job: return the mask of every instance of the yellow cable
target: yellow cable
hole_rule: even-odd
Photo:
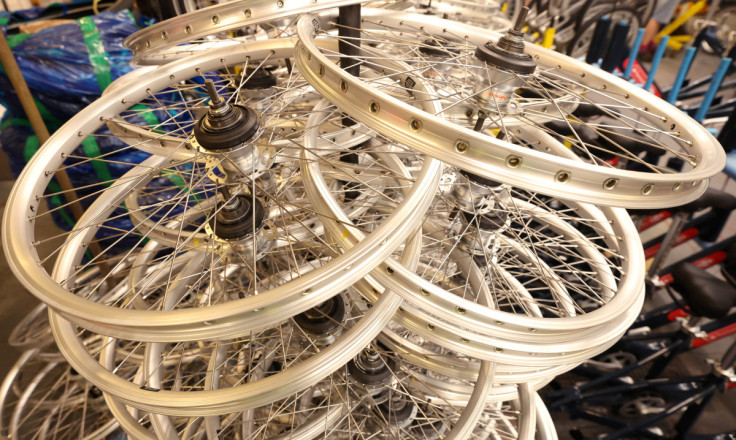
[[[99,1],[101,0],[93,0],[92,6],[94,14],[98,14],[100,13],[98,7]]]

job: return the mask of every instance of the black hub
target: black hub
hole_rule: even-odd
[[[345,308],[344,301],[341,295],[336,295],[320,305],[295,316],[294,319],[298,326],[311,334],[324,334],[331,333],[336,329],[340,327],[345,315]]]
[[[406,426],[416,414],[416,405],[405,397],[401,396],[396,396],[399,398],[391,398],[391,396],[383,402],[377,405],[377,407],[381,414],[383,419],[388,421],[390,424],[398,426]]]
[[[233,198],[226,189],[221,189],[226,204],[218,203],[215,213],[210,220],[210,225],[214,231],[215,235],[223,239],[232,240],[243,238],[258,230],[262,224],[265,216],[265,209],[258,199],[247,196],[237,196]]]
[[[491,212],[482,214],[478,214],[465,211],[461,211],[465,219],[469,224],[482,230],[491,231],[495,231],[503,227],[508,219],[509,214],[506,212]]]
[[[277,79],[272,73],[261,67],[257,69],[249,68],[246,69],[245,77],[247,79],[242,87],[248,90],[260,90],[274,87],[277,83]]]
[[[211,100],[210,107],[207,114],[197,122],[194,128],[194,136],[198,143],[205,149],[215,151],[233,148],[250,140],[259,128],[258,116],[253,109],[238,105],[230,105],[219,96],[212,81],[208,79],[204,81]]]
[[[536,68],[536,64],[530,55],[524,52],[525,47],[523,27],[529,8],[525,6],[521,11],[513,28],[509,29],[506,35],[500,38],[497,43],[488,42],[484,45],[477,48],[475,54],[478,59],[488,64],[499,68],[500,69],[520,74],[530,74],[534,72]]]
[[[441,57],[446,57],[456,55],[460,53],[454,43],[450,42],[440,41],[432,39],[428,40],[423,41],[422,47],[420,45],[419,52],[428,56]]]
[[[380,385],[388,383],[392,376],[392,372],[395,368],[395,362],[390,358],[383,356],[374,348],[370,346],[353,359],[348,362],[348,370],[351,376],[357,381],[366,385]]]
[[[93,399],[98,399],[102,397],[103,397],[103,395],[102,391],[98,388],[94,386],[91,386],[88,391],[89,396]]]

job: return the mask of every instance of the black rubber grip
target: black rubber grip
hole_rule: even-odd
[[[627,53],[627,37],[631,26],[625,21],[619,21],[615,26],[609,47],[603,60],[601,67],[601,69],[610,73],[616,68],[622,65]]]
[[[597,22],[591,42],[587,53],[586,60],[587,64],[592,64],[598,62],[598,60],[602,58],[607,47],[608,34],[612,20],[606,16],[602,16]]]

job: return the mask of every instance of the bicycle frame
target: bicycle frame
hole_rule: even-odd
[[[648,380],[656,377],[680,354],[693,349],[701,347],[736,334],[736,312],[722,319],[713,321],[698,328],[688,326],[672,332],[641,334],[648,326],[640,325],[634,328],[622,338],[616,346],[630,349],[639,357],[638,361],[611,372],[602,374],[600,370],[583,365],[572,371],[578,374],[593,378],[585,384],[552,392],[548,396],[561,398],[553,404],[560,405],[578,398],[585,392],[601,385],[628,383],[626,378],[632,372],[649,364],[653,365],[647,375]],[[650,316],[644,315],[644,319],[637,322],[662,325],[684,318],[684,311],[677,309],[670,310],[666,306],[650,313],[657,313]]]
[[[696,421],[715,394],[723,385],[719,380],[711,375],[706,375],[672,379],[661,379],[651,380],[631,385],[609,388],[594,396],[602,399],[605,395],[642,390],[679,390],[684,397],[663,411],[645,417],[632,423],[632,422],[608,415],[599,413],[591,409],[582,408],[576,405],[566,408],[573,419],[582,418],[617,430],[612,433],[596,438],[600,440],[615,440],[630,434],[635,433],[642,438],[646,438],[658,440],[672,438],[663,434],[659,434],[646,428],[673,415],[685,410],[675,426],[676,434],[675,439],[681,439]],[[703,439],[712,439],[723,438],[724,432],[710,436],[702,436]],[[592,396],[583,396],[581,400],[593,398]]]
[[[597,437],[598,439],[613,440],[635,433],[641,438],[682,440],[697,421],[717,391],[736,387],[736,378],[732,372],[735,344],[729,348],[721,363],[710,361],[714,369],[708,374],[675,379],[667,378],[648,379],[638,383],[623,381],[609,386],[605,377],[595,379],[581,386],[549,393],[547,398],[562,395],[563,397],[548,404],[551,409],[561,409],[567,411],[572,419],[581,418],[615,429],[613,433]],[[629,394],[645,390],[658,392],[674,402],[663,411],[648,415],[634,422],[609,415],[580,405],[584,403],[609,405],[627,402]],[[676,433],[674,438],[646,428],[684,410],[674,427]],[[631,371],[636,366],[658,358],[661,354],[670,351],[671,347],[664,347],[652,356],[631,366],[625,367],[613,374],[619,374],[623,371]],[[718,439],[729,438],[734,432],[702,436],[691,436],[692,440]],[[606,385],[605,387],[593,390],[591,388],[598,385]],[[682,345],[683,338],[674,343]],[[736,322],[735,316],[730,316],[732,320]]]

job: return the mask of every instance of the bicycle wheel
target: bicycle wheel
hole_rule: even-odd
[[[539,440],[557,440],[558,438],[554,422],[541,397],[537,393],[536,398],[537,421],[536,423],[537,433],[535,438]]]
[[[391,318],[402,301],[385,291],[378,301],[361,307],[342,295],[332,296],[316,308],[290,318],[274,307],[260,320],[250,320],[248,333],[231,329],[235,339],[204,340],[200,337],[191,342],[161,343],[144,346],[137,339],[126,341],[137,348],[117,361],[113,358],[107,358],[109,372],[102,368],[76,337],[77,329],[56,315],[52,321],[57,341],[62,351],[72,365],[113,398],[132,406],[156,412],[207,414],[238,410],[252,405],[262,405],[311,385],[342,365],[376,335]],[[193,243],[180,255],[163,252],[173,244],[167,241],[176,236],[177,230],[168,225],[146,228],[147,235],[156,238],[147,243],[137,252],[121,288],[112,290],[104,300],[108,304],[123,303],[127,308],[164,311],[203,307],[218,303],[232,304],[253,289],[251,269],[238,258],[225,259],[221,254],[211,255]],[[366,195],[367,185],[375,194],[382,193],[380,211],[394,210],[393,199],[401,198],[395,191],[407,191],[402,180],[413,180],[402,161],[415,162],[415,171],[423,168],[415,153],[372,139],[372,144],[345,152],[330,146],[328,155],[319,155],[318,161],[334,183],[350,188],[343,196],[359,206],[353,212],[362,213],[374,209],[375,201]],[[267,340],[282,342],[275,350],[279,359],[288,360],[289,368],[260,380],[239,371],[233,376],[229,365],[219,364],[196,374],[227,375],[229,381],[241,384],[237,387],[213,391],[206,388],[182,397],[179,390],[165,388],[161,379],[144,387],[118,378],[116,374],[121,373],[130,378],[136,377],[135,371],[142,368],[148,381],[166,365],[158,365],[160,359],[182,359],[182,352],[230,350],[218,355],[227,359],[241,359],[256,344],[263,344]],[[273,284],[289,282],[298,277],[304,278],[324,264],[329,264],[330,254],[317,254],[330,242],[322,239],[311,246],[302,238],[299,246],[289,242],[289,258],[278,265],[278,247],[268,249],[265,261],[277,259],[264,268],[264,278]],[[61,279],[74,279],[67,274],[78,267],[74,259],[61,255],[53,274]],[[369,230],[374,228],[386,215],[369,214],[370,220],[350,223]],[[156,179],[147,179],[148,186],[139,192],[144,197],[164,192],[158,184],[151,188]],[[178,236],[186,241],[196,242],[196,231],[178,229]],[[345,156],[353,157],[361,167],[359,174],[353,171]],[[409,265],[419,254],[405,251],[404,263]],[[189,220],[178,215],[170,221],[179,226]],[[126,196],[126,209],[138,209],[130,197]],[[117,352],[107,342],[105,349],[110,357]],[[297,194],[302,192],[296,183],[286,186]],[[385,172],[392,169],[397,173],[393,178]],[[333,120],[328,109],[326,121]],[[406,249],[415,249],[416,245],[407,244]],[[412,233],[412,243],[420,236]],[[297,232],[291,229],[290,236],[298,236]],[[312,225],[303,233],[317,229]],[[290,214],[298,216],[299,212],[293,209]],[[139,174],[138,168],[128,174]],[[286,309],[293,310],[293,301]],[[121,180],[133,180],[126,175]],[[69,241],[70,249],[77,247]],[[168,237],[164,229],[170,229]],[[205,327],[202,336],[209,330]]]
[[[270,404],[313,385],[342,366],[381,330],[401,303],[394,295],[389,294],[368,308],[358,308],[344,295],[339,295],[316,308],[287,321],[231,339],[203,340],[188,342],[142,344],[137,341],[107,340],[100,355],[104,366],[100,365],[76,336],[77,329],[52,312],[51,324],[61,351],[78,371],[110,396],[124,404],[149,412],[188,416],[219,415]],[[135,347],[120,354],[119,345]],[[137,384],[134,379],[143,370],[143,381]],[[181,277],[174,284],[181,286]],[[224,384],[220,389],[213,384]]]
[[[85,382],[82,377],[63,362],[47,362],[37,357],[38,349],[25,351],[14,365],[0,388],[0,430],[7,438],[22,439],[42,439],[46,438],[67,439],[101,440],[106,438],[119,428],[115,419],[111,417],[104,404],[101,392]]]
[[[512,64],[502,69],[474,61],[476,50],[485,60],[494,58],[485,43],[496,38],[476,28],[427,17],[373,10],[363,12],[361,54],[354,59],[366,73],[356,78],[335,65],[335,60],[346,55],[316,47],[314,40],[335,41],[341,38],[316,28],[310,18],[302,17],[297,28],[302,46],[295,57],[305,77],[333,103],[359,121],[426,154],[483,177],[560,198],[621,207],[657,207],[684,203],[697,197],[707,187],[707,179],[724,167],[724,151],[702,127],[656,98],[626,82],[572,59],[535,46],[527,46]],[[585,161],[576,162],[513,145],[509,127],[533,126],[570,145]],[[440,101],[445,113],[431,114],[414,108],[411,102]],[[687,164],[678,174],[659,165],[660,159],[678,157]],[[626,169],[614,168],[613,162],[626,163]],[[482,133],[470,129],[476,125]],[[360,39],[349,43],[357,46]],[[484,116],[476,118],[480,109]]]
[[[408,8],[406,12],[422,13],[426,15],[437,16],[458,22],[481,26],[489,30],[502,30],[508,28],[512,23],[511,18],[517,15],[521,9],[521,0],[504,1],[488,0],[473,2],[462,0],[434,0],[425,4],[418,0],[412,8]]]
[[[532,1],[528,2],[529,9],[526,24],[529,28],[529,33],[535,34],[535,41],[541,41],[541,36],[545,34],[549,29],[554,29],[554,42],[556,50],[567,46],[574,35],[581,16],[590,13],[592,0],[577,0],[571,1],[549,0],[536,2]],[[517,14],[514,19],[518,18]]]
[[[34,356],[39,359],[49,362],[54,361],[62,361],[63,357],[58,352],[55,347],[50,346],[53,342],[52,334],[48,319],[48,310],[46,304],[42,303],[37,306],[14,327],[8,339],[9,345],[24,351],[34,349],[38,349]],[[80,275],[77,279],[76,283],[80,292],[92,286],[94,281],[100,277],[100,272],[99,267],[95,267]],[[105,292],[108,286],[103,284],[100,288],[102,292]]]
[[[407,302],[402,308],[400,322],[424,338],[457,351],[496,362],[521,366],[570,366],[611,346],[636,317],[642,303],[644,288],[643,257],[633,224],[624,210],[607,208],[602,210],[589,205],[553,200],[446,167],[439,193],[425,218],[422,230],[424,234],[418,271],[414,273],[388,261],[370,274],[378,281],[403,296]],[[363,238],[359,230],[344,227],[348,220],[336,201],[323,198],[325,183],[310,156],[319,150],[314,146],[316,132],[308,131],[305,137],[305,167],[311,177],[306,183],[306,193],[320,212],[331,212],[321,220],[329,235],[346,249]],[[316,125],[322,116],[314,112],[311,125]],[[532,142],[532,133],[527,131],[525,138]]]
[[[14,327],[8,339],[8,344],[23,351],[43,347],[53,342],[50,338],[51,333],[47,317],[47,309],[45,304],[39,304]]]
[[[115,154],[137,152],[136,148],[115,143],[112,150],[87,158],[74,150],[89,139],[102,143],[114,138],[98,129],[116,115],[134,115],[142,126],[140,112],[126,109],[142,102],[161,102],[161,95],[191,93],[195,98],[163,103],[161,110],[174,109],[165,124],[155,125],[165,133],[175,133],[181,140],[202,109],[204,85],[187,81],[192,77],[217,79],[219,91],[235,98],[244,77],[215,70],[247,62],[248,50],[236,51],[224,48],[194,59],[168,64],[134,87],[130,84],[106,96],[72,120],[34,157],[14,189],[4,221],[4,242],[14,269],[25,285],[51,307],[79,325],[102,334],[138,340],[162,341],[200,339],[203,327],[209,335],[232,336],[245,330],[229,321],[242,311],[250,317],[238,321],[247,326],[267,324],[277,317],[259,312],[280,302],[282,312],[295,315],[320,303],[350,284],[384,258],[412,232],[436,187],[440,169],[438,161],[425,160],[415,178],[396,168],[393,177],[388,167],[366,174],[366,178],[384,178],[390,187],[361,186],[349,202],[368,204],[377,198],[401,201],[394,213],[372,227],[374,242],[358,246],[366,252],[349,252],[330,259],[326,265],[298,279],[269,280],[271,287],[258,285],[258,293],[236,302],[175,311],[131,310],[119,313],[126,301],[116,297],[110,306],[94,303],[102,297],[94,291],[84,294],[89,300],[74,294],[53,281],[40,265],[31,262],[58,256],[65,273],[56,273],[62,285],[100,262],[113,268],[128,255],[134,255],[145,246],[146,233],[175,231],[176,247],[168,251],[173,260],[191,250],[206,251],[220,265],[233,256],[243,265],[259,257],[259,251],[252,255],[254,237],[259,236],[255,246],[275,258],[282,248],[287,265],[293,256],[289,248],[305,237],[291,237],[292,225],[309,234],[323,255],[331,252],[318,234],[300,221],[314,214],[292,190],[298,191],[301,179],[296,160],[300,145],[299,137],[310,109],[295,110],[284,101],[283,111],[273,111],[257,133],[257,146],[235,158],[230,152],[207,154],[198,149],[182,154],[180,160],[158,156],[147,159],[122,179],[91,183],[77,189],[87,211],[71,233],[50,239],[59,246],[53,254],[40,256],[24,237],[36,237],[31,243],[47,240],[28,218],[58,214],[60,207],[44,210],[41,201],[69,194],[64,191],[45,191],[56,169],[63,169],[70,173],[89,174],[92,165],[106,165],[121,177],[131,165]],[[255,233],[241,231],[250,243],[235,245],[214,231],[210,221],[223,210],[222,201],[231,202],[243,194],[243,206],[263,206]],[[134,223],[126,202],[133,193],[148,199],[140,208],[157,226],[154,230],[143,223]],[[342,129],[341,114],[335,114],[323,134],[325,143],[333,142],[331,134]],[[335,181],[346,168],[353,175],[344,181],[357,179],[349,165],[337,158]],[[101,246],[97,256],[84,253],[90,243]],[[306,89],[293,69],[290,83]],[[166,151],[169,156],[186,149],[186,143]],[[168,225],[185,217],[189,224]],[[343,155],[364,155],[359,148]],[[203,232],[209,237],[207,243],[198,240]],[[227,230],[219,219],[216,231]],[[116,245],[126,250],[116,256]],[[283,57],[292,53],[287,44]],[[199,110],[185,103],[199,103]],[[262,162],[250,161],[255,154]],[[223,189],[231,191],[229,196],[221,193]]]
[[[458,380],[476,380],[480,361],[476,358],[445,346],[434,343],[432,334],[427,337],[414,332],[400,325],[407,322],[412,325],[411,320],[401,316],[396,316],[393,323],[386,327],[378,338],[384,346],[400,354],[406,362],[429,371],[440,370],[449,377]],[[497,402],[515,399],[518,395],[516,385],[520,383],[528,383],[534,390],[540,389],[546,385],[556,376],[567,370],[567,365],[563,368],[555,366],[548,367],[530,366],[517,366],[498,363],[495,367],[495,373],[492,379],[494,384],[493,388],[487,396],[487,402]],[[423,326],[414,326],[411,328],[420,328]]]
[[[351,434],[380,432],[390,438],[483,438],[494,434],[501,438],[530,438],[528,433],[534,430],[533,409],[530,409],[533,399],[528,387],[520,387],[519,401],[513,409],[505,402],[490,403],[485,400],[493,374],[492,365],[484,364],[471,382],[446,379],[443,372],[420,370],[404,362],[403,356],[378,344],[373,344],[329,377],[302,391],[273,404],[242,412],[226,414],[220,417],[193,418],[176,416],[164,417],[156,415],[152,416],[154,428],[160,438],[245,438],[277,437],[288,433],[290,438],[313,438],[321,436],[340,439]],[[271,364],[262,374],[278,369],[279,357],[274,355],[270,360]],[[208,386],[217,387],[231,386],[229,382],[212,379]]]

